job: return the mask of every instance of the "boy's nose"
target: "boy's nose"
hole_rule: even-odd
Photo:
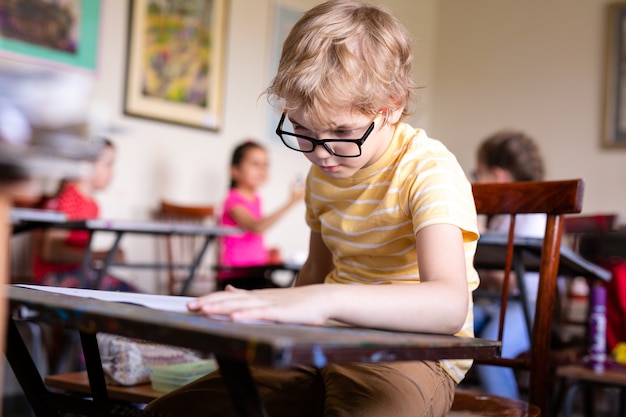
[[[316,157],[320,159],[324,159],[328,158],[332,156],[332,153],[327,149],[326,149],[325,145],[316,145],[312,152]]]

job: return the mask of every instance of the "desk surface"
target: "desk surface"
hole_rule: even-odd
[[[499,355],[500,343],[486,340],[442,335],[407,333],[358,328],[268,323],[238,323],[215,319],[196,314],[162,311],[135,305],[53,293],[9,285],[8,294],[12,311],[19,312],[21,307],[27,307],[29,314],[36,314],[35,319],[80,329],[85,332],[105,332],[140,338],[202,350],[252,364],[283,368],[296,364],[306,364],[320,367],[332,362],[374,362],[404,360],[462,359],[466,358],[487,359]]]
[[[186,293],[203,258],[210,242],[219,236],[234,235],[242,233],[241,229],[234,227],[208,225],[184,222],[103,219],[67,220],[62,213],[46,210],[32,210],[16,209],[11,212],[12,229],[14,234],[40,228],[50,228],[70,230],[83,230],[89,232],[89,242],[82,261],[82,274],[80,280],[80,287],[93,286],[97,289],[110,266],[159,269],[185,269],[190,270],[181,290],[182,295]],[[143,263],[123,263],[113,262],[123,236],[128,234],[138,234],[160,236],[182,235],[204,237],[204,242],[197,250],[190,263],[184,264],[161,263],[157,262]],[[115,234],[116,238],[104,260],[94,284],[88,284],[86,278],[88,268],[91,264],[92,256],[91,240],[95,232],[110,232]]]
[[[47,227],[74,230],[100,231],[165,235],[213,235],[217,236],[237,234],[242,231],[235,227],[230,227],[180,222],[143,220],[92,219],[84,220],[68,220],[63,213],[51,210],[27,209],[11,209],[11,221],[16,231],[28,230],[39,227]]]
[[[219,236],[237,234],[241,233],[240,229],[235,227],[208,225],[180,222],[150,221],[98,219],[92,219],[81,221],[68,223],[68,227],[97,231],[104,231],[134,233],[168,235],[174,234],[185,235],[204,235],[209,234]]]
[[[561,246],[560,255],[559,274],[565,276],[579,276],[606,281],[611,280],[611,273],[607,270],[585,259],[569,248],[565,246]],[[507,236],[500,234],[485,234],[480,237],[475,258],[475,264],[477,268],[488,268],[502,269],[506,253]],[[539,238],[515,237],[515,246],[523,251],[522,261],[528,271],[538,271],[543,239]]]

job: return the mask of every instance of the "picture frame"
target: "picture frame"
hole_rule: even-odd
[[[124,102],[124,114],[133,116],[196,128],[218,131],[221,127],[223,112],[223,81],[228,0],[171,0],[167,2],[156,0],[131,0],[128,25],[129,41],[127,52],[127,66]]]
[[[608,11],[607,54],[605,105],[605,114],[603,143],[604,147],[626,147],[626,2],[609,4]]]
[[[54,67],[67,67],[92,72],[97,69],[101,5],[101,0],[67,0],[63,2],[15,0],[10,2],[4,2],[2,7],[3,19],[0,28],[0,57]]]

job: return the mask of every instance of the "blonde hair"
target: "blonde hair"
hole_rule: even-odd
[[[321,4],[309,10],[294,26],[284,43],[277,74],[265,92],[271,102],[275,100],[282,101],[286,111],[297,109],[302,112],[306,122],[317,128],[330,126],[329,110],[346,107],[366,115],[374,115],[385,107],[393,109],[404,107],[403,116],[409,113],[407,108],[413,91],[416,87],[410,76],[413,57],[408,33],[404,26],[385,8],[351,0],[333,0]]]

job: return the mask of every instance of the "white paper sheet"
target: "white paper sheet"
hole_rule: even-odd
[[[50,286],[28,285],[21,284],[17,286],[31,289],[80,297],[97,299],[104,301],[118,302],[135,304],[158,310],[177,312],[188,312],[186,305],[190,301],[195,297],[161,295],[107,291],[83,289],[55,287]]]

